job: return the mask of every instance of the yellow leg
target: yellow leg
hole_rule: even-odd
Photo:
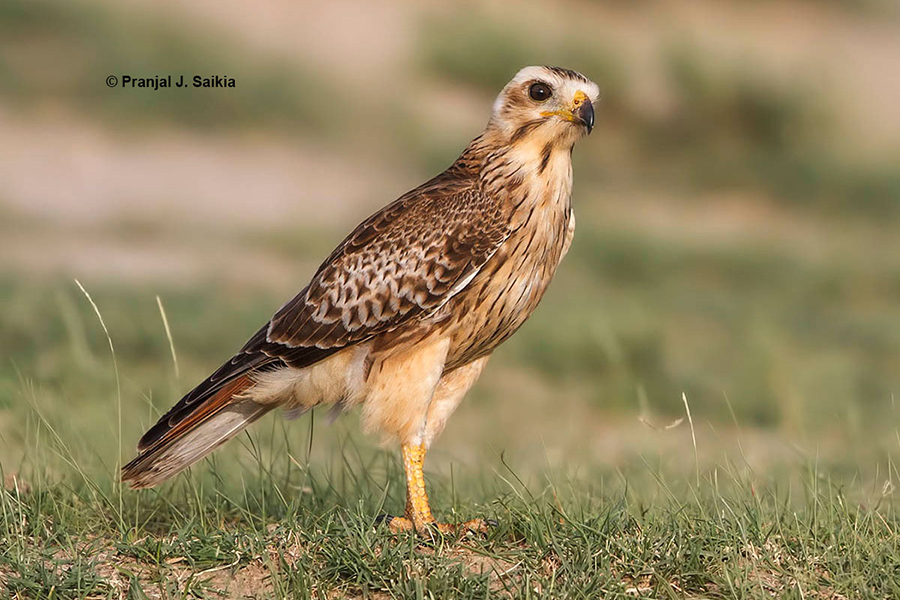
[[[423,469],[426,452],[425,444],[414,445],[402,444],[402,455],[407,483],[407,491],[405,515],[417,531],[421,532],[425,530],[436,521],[431,511],[427,494]]]
[[[481,519],[476,519],[456,526],[443,523],[438,523],[432,514],[426,490],[423,468],[426,452],[424,444],[417,445],[403,444],[402,449],[402,455],[407,484],[407,490],[405,518],[391,518],[388,522],[391,529],[396,532],[401,531],[407,531],[412,529],[421,534],[432,532],[436,530],[445,534],[465,531],[469,530],[483,533],[487,531],[489,523]]]
[[[405,518],[391,518],[389,525],[393,531],[407,531],[412,529],[421,534],[432,532],[431,527],[443,533],[450,533],[455,529],[448,525],[437,523],[432,514],[427,496],[423,469],[426,450],[424,444],[415,445],[409,444],[402,444],[402,456],[407,484]]]

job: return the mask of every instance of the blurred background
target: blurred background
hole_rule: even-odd
[[[896,452],[900,361],[900,7],[892,0],[569,1],[558,3],[328,2],[112,1],[3,0],[0,9],[0,457],[4,471],[53,468],[35,457],[41,447],[112,470],[156,417],[242,344],[285,300],[301,289],[320,261],[357,222],[449,164],[486,123],[494,96],[522,65],[551,63],[582,71],[602,88],[595,131],[576,149],[574,203],[579,223],[574,245],[537,313],[496,356],[436,447],[429,469],[447,472],[451,463],[498,465],[501,451],[519,468],[614,469],[635,460],[694,467],[683,393],[691,408],[701,459],[711,465],[735,451],[754,469],[772,469],[812,458],[879,484],[890,475],[889,452]],[[109,89],[104,79],[124,75],[232,76],[234,89]],[[358,437],[354,415],[329,428],[318,422],[311,456],[330,461],[328,447]],[[95,301],[115,347],[116,369],[102,328],[76,277]],[[311,429],[303,422],[286,429],[302,448]],[[159,304],[165,309],[177,361],[173,358]],[[267,419],[258,431],[280,428],[280,416]],[[354,443],[375,450],[378,441],[359,437]]]

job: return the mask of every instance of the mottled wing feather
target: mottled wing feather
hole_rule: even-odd
[[[285,355],[297,350],[313,348],[324,350],[343,347],[396,328],[414,318],[430,314],[466,285],[509,235],[508,218],[499,204],[480,194],[471,183],[439,178],[411,192],[362,223],[320,267],[308,287],[276,313],[269,327],[265,350],[295,363]]]

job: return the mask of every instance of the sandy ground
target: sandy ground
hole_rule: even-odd
[[[388,169],[373,156],[362,156],[302,139],[290,140],[231,135],[203,136],[176,130],[156,131],[135,138],[114,133],[64,114],[26,122],[0,109],[0,156],[0,194],[4,204],[19,212],[76,226],[94,222],[113,222],[125,218],[162,219],[199,224],[246,227],[283,225],[286,219],[300,218],[299,227],[315,228],[349,220],[400,185],[389,176],[398,169]]]

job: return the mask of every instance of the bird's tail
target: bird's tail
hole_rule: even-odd
[[[188,411],[182,410],[173,424],[172,413],[165,415],[149,434],[163,427],[165,432],[145,447],[140,448],[140,454],[122,468],[122,480],[129,483],[132,488],[147,488],[155,486],[200,460],[221,445],[234,437],[270,410],[273,406],[261,405],[240,395],[254,384],[249,375],[243,375],[226,384]]]

